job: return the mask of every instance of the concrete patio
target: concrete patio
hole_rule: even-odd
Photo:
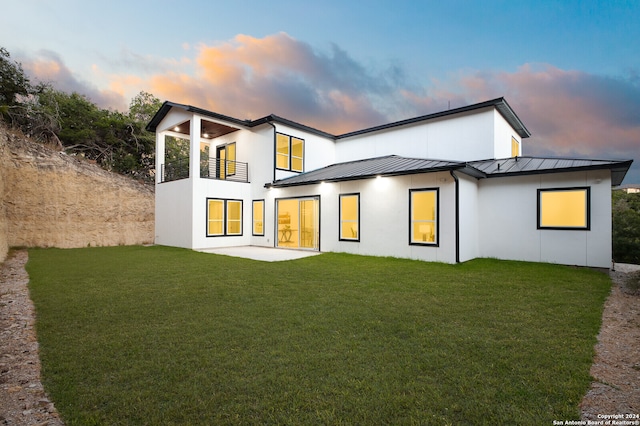
[[[197,251],[205,253],[225,255],[229,256],[246,258],[255,260],[271,262],[293,260],[317,255],[322,253],[317,251],[288,249],[252,246],[244,246],[242,247],[234,247],[216,248],[196,250]]]

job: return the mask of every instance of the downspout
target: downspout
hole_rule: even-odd
[[[274,149],[273,154],[273,175],[272,184],[276,179],[276,128],[274,124],[269,121],[265,122],[270,125],[273,129],[273,143],[272,145]],[[277,217],[275,213],[276,211],[275,200],[274,203],[273,209],[274,213],[274,231],[275,229],[273,240],[273,248],[277,247],[278,229]],[[266,202],[265,207],[266,209]]]
[[[455,170],[450,170],[450,173],[453,178],[455,182],[455,262],[460,264],[460,222],[459,199],[459,180],[454,171]]]

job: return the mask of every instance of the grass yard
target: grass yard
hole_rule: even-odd
[[[552,265],[480,259],[457,265],[330,253],[293,261],[268,263],[164,247],[116,247],[63,250],[39,249],[29,250],[30,292],[36,306],[44,385],[68,425],[193,424],[552,424],[553,420],[578,419],[578,404],[590,385],[589,373],[604,302],[612,283],[602,272]]]

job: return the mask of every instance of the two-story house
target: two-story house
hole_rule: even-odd
[[[522,157],[523,141],[531,134],[503,97],[493,100],[340,135],[334,135],[273,115],[254,120],[241,120],[191,106],[165,102],[146,128],[156,133],[156,244],[198,249],[237,246],[262,246],[397,257],[453,263],[484,257],[600,267],[611,266],[611,187],[621,183],[633,160],[607,160]]]

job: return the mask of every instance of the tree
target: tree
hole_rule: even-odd
[[[612,236],[613,244],[613,257],[615,262],[624,263],[640,264],[640,193],[627,193],[617,190],[612,193],[612,212],[613,232]]]
[[[134,97],[127,113],[100,108],[85,96],[77,93],[70,94],[56,90],[49,83],[41,83],[33,87],[19,63],[11,61],[9,53],[6,49],[0,47],[0,116],[29,136],[41,141],[53,142],[61,149],[72,155],[81,156],[94,161],[107,169],[147,181],[153,181],[155,163],[154,160],[155,136],[146,130],[146,126],[162,104],[160,100],[151,94],[143,91]]]
[[[146,125],[153,117],[162,105],[162,101],[146,91],[142,91],[132,99],[129,108],[129,117],[136,122]]]
[[[155,165],[155,136],[153,133],[146,131],[146,126],[161,107],[162,101],[146,91],[142,91],[132,99],[129,108],[128,119],[129,143],[134,151],[130,152],[129,157],[134,156],[139,167],[138,172],[144,175],[144,178],[149,180],[153,178]]]
[[[31,89],[31,85],[29,80],[24,73],[21,64],[11,60],[9,52],[4,47],[0,47],[0,106],[14,106],[18,101],[19,96],[29,96]]]

